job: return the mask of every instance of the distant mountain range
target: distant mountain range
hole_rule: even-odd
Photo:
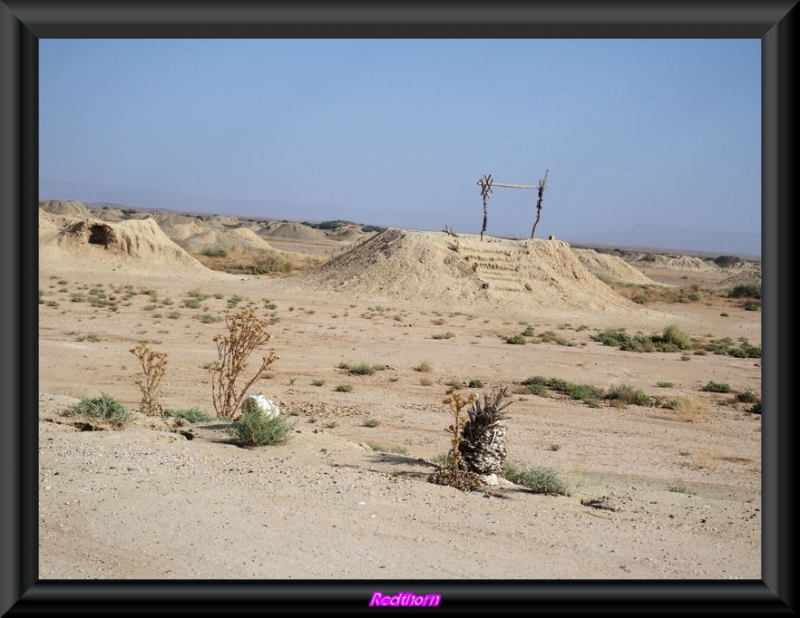
[[[713,231],[688,228],[647,225],[636,225],[627,231],[621,232],[595,232],[584,240],[607,245],[617,245],[621,248],[634,246],[665,250],[673,250],[692,251],[723,255],[730,254],[745,257],[761,257],[761,233],[737,233]]]
[[[352,220],[367,224],[386,225],[382,222],[367,220],[376,213],[357,208],[326,205],[302,204],[263,200],[197,198],[193,196],[152,190],[61,181],[39,180],[39,199],[75,200],[83,203],[120,208],[139,208],[210,214],[227,214],[245,218],[254,217],[314,221],[325,220],[328,212],[331,218]],[[761,257],[761,232],[745,233],[721,232],[688,228],[646,225],[637,225],[626,231],[597,230],[581,234],[564,231],[562,239],[577,242],[598,244],[629,249],[649,248],[664,251],[688,251],[721,255],[736,255],[744,257]]]

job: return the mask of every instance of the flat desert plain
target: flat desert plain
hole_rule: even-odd
[[[611,328],[651,335],[672,324],[698,341],[743,340],[761,346],[761,314],[714,290],[731,272],[654,262],[633,266],[615,257],[618,280],[650,281],[657,292],[687,286],[688,302],[656,297],[643,304],[632,302],[589,270],[565,241],[521,241],[392,229],[355,240],[267,238],[271,251],[321,257],[321,266],[301,274],[238,275],[207,269],[163,231],[152,217],[119,222],[41,211],[39,266],[39,566],[41,579],[761,579],[761,416],[735,397],[739,393],[761,394],[761,360],[710,352],[626,352],[591,338]],[[249,308],[270,322],[271,341],[254,353],[242,376],[248,379],[270,347],[281,357],[248,391],[272,399],[294,426],[293,439],[281,446],[243,447],[234,444],[223,419],[193,424],[141,415],[121,429],[66,414],[71,405],[106,392],[134,412],[140,406],[142,367],[130,350],[141,343],[169,355],[159,403],[167,410],[199,409],[214,416],[209,367],[218,357],[214,337],[225,333],[224,310]],[[548,495],[505,482],[469,492],[428,482],[436,457],[448,452],[451,414],[442,399],[452,385],[465,395],[507,386],[511,392],[507,426],[508,459],[521,465],[550,467],[568,485],[567,494]],[[625,405],[601,398],[596,408],[552,390],[536,396],[522,384],[533,375],[590,385],[605,393],[624,385],[650,395],[651,405]],[[363,363],[382,367],[370,375],[354,375],[345,367]],[[727,393],[702,390],[710,382],[731,386]],[[525,333],[524,344],[509,344],[505,338]],[[236,221],[221,222],[216,229],[238,229]]]

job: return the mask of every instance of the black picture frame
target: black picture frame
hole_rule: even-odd
[[[795,282],[792,255],[795,199],[795,54],[798,11],[794,1],[598,3],[566,1],[450,5],[425,3],[324,5],[304,2],[291,3],[138,1],[107,2],[68,0],[63,2],[0,0],[0,267],[2,271],[2,345],[0,455],[0,614],[122,613],[137,614],[154,611],[207,614],[296,612],[357,613],[366,609],[373,590],[415,590],[439,593],[443,599],[437,612],[604,613],[613,612],[794,613],[793,402],[791,396],[794,333],[791,300]],[[38,40],[42,38],[247,38],[251,37],[290,38],[759,38],[762,43],[762,262],[763,268],[762,579],[749,581],[603,581],[599,580],[513,581],[361,581],[67,581],[38,579],[38,434],[37,423],[38,331],[37,278],[38,128]]]

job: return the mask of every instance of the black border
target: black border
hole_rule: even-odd
[[[792,344],[795,339],[790,302],[794,285],[792,254],[796,140],[793,112],[798,107],[794,93],[797,16],[796,0],[759,2],[619,2],[615,4],[562,1],[459,6],[410,2],[399,4],[344,4],[224,2],[131,2],[0,0],[0,267],[2,271],[2,342],[0,459],[0,613],[11,615],[70,613],[141,613],[155,611],[210,614],[295,612],[352,613],[365,610],[373,589],[441,593],[443,606],[434,611],[555,613],[634,612],[794,613],[793,454]],[[709,581],[413,581],[282,581],[278,582],[38,581],[37,433],[38,329],[37,281],[38,123],[38,38],[204,38],[209,37],[400,38],[448,37],[545,38],[758,38],[762,40],[762,117],[763,411],[763,529],[762,580],[735,582]]]

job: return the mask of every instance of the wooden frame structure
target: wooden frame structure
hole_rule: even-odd
[[[530,189],[538,189],[537,213],[536,218],[533,226],[530,239],[534,239],[535,231],[540,219],[544,189],[547,188],[546,181],[549,170],[546,170],[544,178],[540,180],[538,185],[531,186],[497,183],[493,181],[491,174],[485,176],[476,183],[481,187],[481,195],[483,199],[483,223],[480,235],[482,242],[484,233],[487,227],[488,213],[487,203],[493,186],[509,188]]]

